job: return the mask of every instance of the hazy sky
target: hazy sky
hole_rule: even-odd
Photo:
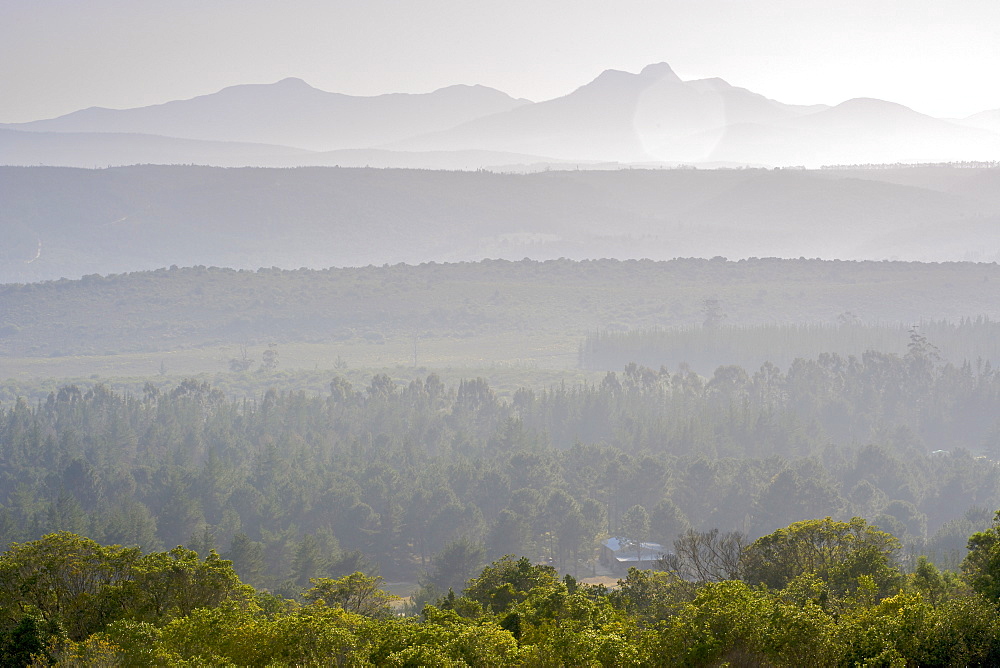
[[[888,99],[936,116],[964,116],[1000,105],[1000,3],[996,0],[669,0],[354,0],[0,0],[0,122],[18,122],[54,116],[89,106],[133,107],[203,94],[237,83],[268,82],[295,75],[324,90],[365,96],[389,92],[424,92],[455,83],[479,83],[537,101],[563,95],[609,68],[637,71],[647,64],[666,60],[683,79],[714,76],[785,102],[834,104],[856,96]]]

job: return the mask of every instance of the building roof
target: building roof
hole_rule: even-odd
[[[633,547],[627,544],[626,540],[613,537],[604,541],[603,545],[614,553],[614,557],[617,561],[622,562],[652,561],[659,557],[665,553],[663,546],[657,543],[645,542],[640,542],[641,550],[637,550]]]

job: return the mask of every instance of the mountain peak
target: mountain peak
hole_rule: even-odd
[[[302,79],[295,77],[287,77],[276,82],[272,85],[290,88],[294,87],[299,88],[314,88]]]
[[[618,81],[624,81],[630,79],[636,75],[620,70],[614,69],[608,69],[601,72],[591,83],[599,82]]]
[[[257,94],[270,91],[278,91],[284,94],[315,91],[323,92],[297,77],[287,77],[278,81],[267,83],[247,83],[231,85],[209,94],[202,95],[191,99],[210,99],[214,96],[220,94],[228,95]]]
[[[580,90],[593,90],[595,87],[604,90],[609,88],[632,89],[637,86],[644,87],[654,83],[664,81],[681,83],[681,80],[667,63],[663,62],[645,66],[638,74],[615,69],[609,69],[605,70],[587,85],[583,86]]]
[[[833,107],[829,111],[838,111],[844,113],[880,113],[915,114],[922,115],[908,107],[898,103],[875,98],[863,97],[849,99]]]
[[[644,78],[659,80],[665,79],[680,82],[681,80],[672,69],[668,63],[663,62],[646,65],[638,75]]]

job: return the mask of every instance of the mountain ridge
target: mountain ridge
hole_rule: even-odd
[[[137,133],[182,139],[276,145],[313,153],[361,149],[425,154],[455,152],[533,156],[552,162],[777,166],[987,160],[1000,156],[1000,115],[991,110],[962,119],[936,119],[890,101],[857,97],[832,105],[788,105],[714,77],[683,81],[666,62],[648,64],[636,73],[609,68],[565,95],[535,103],[480,84],[454,84],[426,93],[388,93],[372,96],[354,96],[317,89],[298,77],[288,77],[269,84],[239,84],[187,99],[124,110],[92,107],[53,118],[17,124],[0,124],[0,129],[29,132],[100,133]],[[73,164],[127,164],[114,161],[114,138],[104,152],[96,143]],[[274,163],[220,159],[213,163],[196,150],[185,163],[264,166]],[[0,164],[47,164],[43,155],[14,158],[0,148]],[[449,163],[429,161],[450,168],[494,168],[493,164],[470,165],[461,160]],[[136,163],[158,162],[156,152],[137,154]],[[399,166],[413,166],[412,155],[401,155]],[[282,163],[295,165],[293,156]]]
[[[149,269],[176,264],[241,268],[358,266],[403,263],[470,261],[484,258],[539,259],[723,257],[809,257],[938,261],[1000,259],[1000,198],[982,198],[980,192],[1000,192],[1000,169],[764,170],[556,170],[531,174],[325,167],[220,169],[211,167],[152,165],[93,170],[50,167],[0,167],[0,225],[6,240],[0,247],[0,282],[22,282]]]
[[[67,132],[130,132],[186,139],[274,144],[309,150],[333,150],[343,148],[365,148],[397,138],[452,126],[468,119],[500,111],[526,103],[494,89],[483,86],[451,86],[421,94],[389,93],[377,96],[354,96],[317,89],[300,79],[292,77],[269,84],[242,84],[226,87],[214,93],[142,107],[122,110],[94,107],[49,119],[0,126],[9,130]]]

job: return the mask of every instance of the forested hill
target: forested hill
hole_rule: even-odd
[[[952,263],[940,264],[759,259],[732,262],[719,258],[711,260],[635,261],[502,261],[289,271],[270,269],[247,271],[202,267],[171,269],[32,284],[0,286],[0,356],[19,357],[154,351],[237,342],[318,342],[423,337],[525,337],[542,334],[564,336],[574,352],[587,331],[702,325],[707,301],[712,301],[725,324],[802,323],[836,323],[845,313],[862,321],[910,325],[927,319],[1000,318],[995,292],[1000,280],[1000,267],[995,264]]]
[[[995,259],[1000,248],[1000,202],[992,195],[1000,184],[1000,169],[936,167],[874,170],[661,170],[559,171],[531,174],[330,168],[265,169],[146,165],[98,170],[34,167],[0,167],[0,231],[0,282],[21,282],[200,264],[240,268],[358,266],[382,263],[472,260],[484,258],[599,258],[751,257],[756,256],[932,260]]]

